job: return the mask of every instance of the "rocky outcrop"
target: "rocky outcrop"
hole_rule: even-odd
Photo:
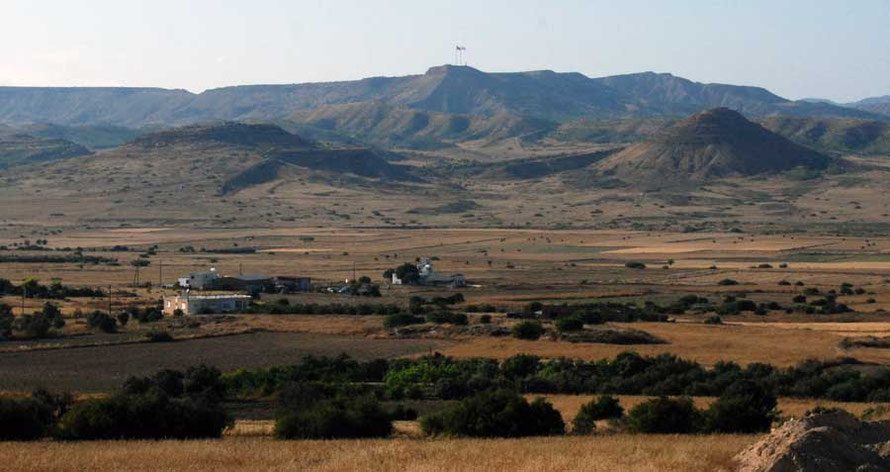
[[[890,421],[866,422],[861,421],[845,411],[834,410],[790,420],[757,443],[738,454],[736,459],[740,465],[739,472],[866,472],[890,471]]]

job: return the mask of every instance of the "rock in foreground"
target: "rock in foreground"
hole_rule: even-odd
[[[736,458],[740,465],[739,472],[837,472],[858,471],[863,472],[890,471],[890,421],[863,422],[843,410],[808,415],[804,417],[790,420],[757,443],[742,451]]]

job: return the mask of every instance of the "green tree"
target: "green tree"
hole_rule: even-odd
[[[12,331],[14,319],[14,315],[12,313],[12,309],[9,304],[0,303],[0,339],[8,339],[12,337]]]
[[[596,426],[595,421],[600,420],[619,418],[623,416],[624,411],[617,399],[609,395],[604,395],[583,405],[576,416],[573,420],[573,431],[577,434],[590,434],[595,430]]]
[[[768,431],[772,423],[777,418],[777,398],[758,383],[746,380],[739,380],[732,384],[705,412],[708,431],[723,433],[740,433],[747,434]]]
[[[540,322],[536,321],[523,321],[513,326],[512,331],[512,335],[518,339],[531,340],[538,340],[544,332],[544,329]]]
[[[641,403],[630,410],[627,417],[627,424],[630,431],[637,433],[668,434],[688,434],[700,431],[702,423],[702,413],[694,405],[692,400],[687,397],[675,399],[660,397]]]
[[[557,319],[555,323],[557,330],[561,332],[570,332],[579,331],[584,328],[584,322],[580,319],[573,316],[571,317],[566,317]]]
[[[412,284],[418,282],[420,278],[419,271],[415,264],[411,263],[405,263],[395,269],[395,273],[398,278],[405,284]]]
[[[421,418],[421,426],[425,434],[474,437],[514,437],[560,435],[564,433],[565,426],[560,414],[551,404],[540,397],[530,404],[520,395],[512,391],[500,390],[498,391],[485,391],[463,400],[455,407],[434,413]]]

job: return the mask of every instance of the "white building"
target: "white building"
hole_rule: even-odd
[[[198,296],[186,294],[168,297],[164,298],[164,314],[172,316],[176,310],[181,310],[185,316],[191,315],[210,313],[233,313],[245,311],[250,305],[251,297],[247,295],[210,295]]]
[[[192,273],[184,277],[180,277],[178,280],[179,286],[183,288],[188,288],[202,290],[210,288],[215,281],[220,277],[215,268],[211,268],[209,272],[200,272]]]
[[[462,287],[466,285],[465,279],[463,274],[458,274],[448,275],[436,272],[428,258],[423,258],[416,264],[419,274],[418,284],[423,285],[442,285],[454,287]],[[393,272],[391,282],[395,285],[400,285],[404,282]]]

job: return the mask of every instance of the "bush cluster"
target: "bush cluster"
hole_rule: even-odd
[[[386,411],[374,397],[369,395],[350,395],[333,388],[311,383],[287,385],[279,394],[279,410],[276,417],[275,432],[276,437],[284,439],[324,439],[386,437],[392,433],[392,413]]]
[[[749,434],[767,431],[777,416],[777,398],[757,383],[749,381],[740,381],[731,385],[709,408],[702,410],[696,408],[692,400],[687,397],[673,399],[661,397],[644,402],[631,409],[627,417],[627,427],[631,432],[665,434],[712,433],[738,433]]]
[[[366,303],[350,305],[337,303],[327,304],[319,304],[311,303],[307,304],[295,303],[289,303],[285,304],[280,302],[272,303],[253,304],[250,308],[250,313],[259,314],[301,314],[312,315],[317,314],[322,315],[331,314],[354,315],[389,315],[399,313],[405,310],[394,304],[374,304]]]
[[[117,331],[117,323],[116,319],[109,315],[98,311],[95,311],[87,315],[86,321],[89,328],[94,329],[98,329],[107,333],[113,333]]]
[[[55,426],[60,416],[66,413],[74,399],[70,394],[54,395],[44,390],[39,390],[32,393],[29,398],[0,398],[0,441],[32,441],[55,433]]]
[[[37,279],[26,279],[21,285],[15,285],[7,279],[0,278],[0,295],[20,296],[24,293],[27,298],[54,299],[58,300],[73,297],[105,297],[103,290],[90,288],[76,288],[63,285],[60,281],[55,281],[49,285],[41,285]]]
[[[414,324],[420,324],[426,322],[426,318],[408,313],[398,313],[387,316],[384,320],[383,324],[385,328],[392,328],[406,326]]]
[[[588,434],[592,432],[596,429],[596,420],[617,419],[623,417],[624,411],[619,402],[616,398],[609,395],[604,395],[583,405],[573,420],[573,432],[577,434]]]
[[[537,340],[543,335],[544,329],[541,323],[537,321],[525,321],[515,324],[511,330],[512,334],[515,338],[526,340]]]
[[[429,322],[440,324],[467,325],[468,323],[468,318],[466,314],[446,311],[440,311],[427,314],[426,319]]]
[[[218,370],[204,366],[190,368],[184,372],[163,370],[151,377],[142,378],[132,377],[125,382],[122,391],[107,398],[88,400],[74,405],[60,420],[58,426],[58,438],[77,440],[110,439],[153,439],[168,438],[179,439],[220,437],[228,422],[227,415],[220,405],[224,390]]]
[[[565,425],[559,412],[546,400],[539,398],[530,403],[519,394],[508,390],[497,390],[481,392],[460,402],[457,406],[427,415],[421,418],[421,427],[426,434],[433,435],[476,437],[514,437],[559,435],[564,433]]]

